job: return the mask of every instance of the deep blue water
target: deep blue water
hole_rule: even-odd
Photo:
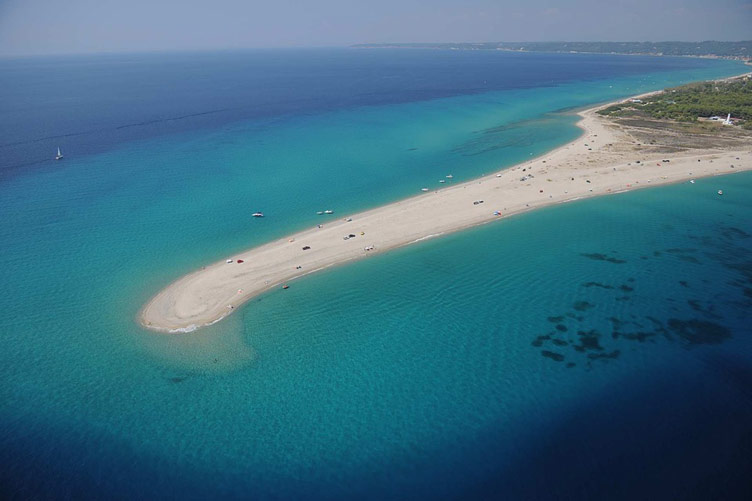
[[[695,59],[575,55],[437,51],[341,50],[260,50],[243,52],[226,52],[49,57],[1,60],[0,99],[0,150],[2,157],[0,176],[52,162],[49,153],[62,144],[65,152],[76,157],[108,151],[120,143],[203,128],[216,128],[235,121],[294,115],[299,116],[357,106],[377,106],[512,89],[526,89],[617,77],[642,76],[651,72],[708,72],[708,63]],[[728,62],[725,69],[716,68],[707,75],[740,73]]]
[[[689,81],[741,73],[739,63],[701,59],[471,52],[314,50],[47,58],[0,61],[0,270],[0,492],[4,497],[377,498],[633,499],[637,498],[744,499],[749,494],[752,465],[752,174],[741,174],[613,196],[542,210],[399,250],[296,281],[289,290],[266,293],[217,326],[177,337],[142,331],[134,320],[145,300],[176,277],[223,256],[320,221],[315,212],[326,206],[345,214],[408,196],[452,172],[458,181],[529,158],[577,136],[567,109]],[[67,156],[61,163],[50,159],[58,144]],[[268,215],[262,222],[247,216],[260,208]]]

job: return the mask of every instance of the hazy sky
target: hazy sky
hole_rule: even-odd
[[[519,41],[583,41],[606,40],[620,41],[707,40],[731,40],[752,39],[752,0],[342,0],[42,0],[0,0],[0,55],[82,52],[205,49],[255,47],[338,46],[364,42]]]

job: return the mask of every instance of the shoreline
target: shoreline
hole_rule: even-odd
[[[613,104],[662,92],[654,91],[607,103],[602,103],[574,113],[580,117],[576,125],[582,132],[576,139],[542,155],[455,186],[447,177],[445,187],[342,218],[327,221],[322,228],[314,227],[233,255],[183,276],[160,291],[147,302],[138,314],[139,323],[148,329],[163,332],[188,332],[216,323],[232,313],[241,305],[264,292],[311,273],[415,243],[543,207],[664,184],[672,184],[698,178],[752,170],[752,148],[730,151],[711,149],[662,154],[642,152],[629,131],[596,114],[597,110]]]
[[[752,59],[745,58],[747,56],[719,55],[710,53],[704,54],[670,54],[650,52],[641,53],[639,52],[614,52],[580,51],[546,50],[499,48],[487,48],[479,49],[430,46],[423,47],[411,46],[397,44],[393,45],[387,44],[354,44],[347,46],[348,49],[361,50],[383,50],[387,49],[410,50],[463,51],[499,52],[512,53],[564,54],[608,55],[611,56],[636,56],[659,57],[680,57],[704,59],[713,59],[735,61],[739,61],[743,64],[752,65]]]

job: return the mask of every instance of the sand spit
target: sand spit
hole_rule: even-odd
[[[282,286],[304,275],[353,260],[367,258],[395,248],[538,208],[595,196],[602,196],[650,186],[688,181],[696,178],[728,174],[752,169],[752,143],[741,149],[697,149],[674,153],[652,153],[631,135],[629,127],[620,126],[594,113],[604,105],[580,112],[579,127],[584,131],[578,139],[540,157],[462,184],[444,185],[440,189],[423,192],[416,185],[416,196],[325,224],[222,259],[175,281],[152,298],[139,313],[139,323],[150,329],[166,332],[186,332],[215,323],[230,314],[242,304],[269,289]]]

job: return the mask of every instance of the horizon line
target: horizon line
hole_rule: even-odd
[[[504,44],[534,44],[557,43],[612,43],[616,44],[643,43],[705,43],[709,42],[728,43],[752,43],[752,40],[719,40],[710,39],[706,40],[639,40],[621,41],[599,40],[584,41],[578,40],[543,40],[521,41],[444,41],[422,42],[360,42],[341,45],[306,45],[272,46],[224,47],[192,48],[119,49],[96,51],[46,52],[14,53],[0,53],[0,59],[14,59],[59,56],[128,55],[176,53],[195,53],[228,52],[259,50],[289,50],[353,48],[368,46],[406,45],[432,45],[461,44],[465,45]]]

